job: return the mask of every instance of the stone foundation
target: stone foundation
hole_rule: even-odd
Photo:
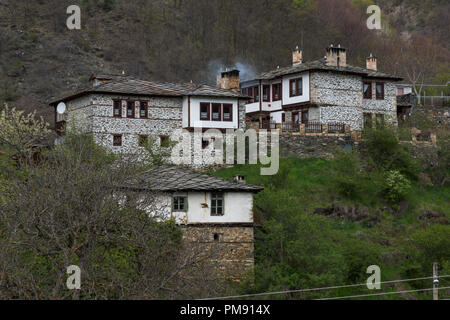
[[[335,155],[337,149],[352,148],[356,147],[357,145],[350,136],[314,136],[282,134],[281,133],[280,138],[281,157],[286,157],[310,158],[314,157],[329,158]]]
[[[182,226],[185,241],[201,245],[204,249],[202,253],[207,261],[207,265],[211,267],[211,271],[219,279],[231,279],[235,281],[241,281],[247,276],[252,276],[254,265],[254,232],[252,224],[194,224]]]

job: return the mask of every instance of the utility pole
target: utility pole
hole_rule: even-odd
[[[439,263],[435,262],[433,264],[433,300],[438,300],[438,289],[439,285],[438,274],[438,264]]]

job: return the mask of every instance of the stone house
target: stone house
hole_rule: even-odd
[[[353,131],[359,131],[366,125],[372,125],[376,121],[397,124],[397,108],[396,101],[397,89],[395,83],[402,79],[395,76],[380,72],[377,68],[377,58],[371,55],[367,59],[366,68],[351,65],[347,63],[347,51],[344,47],[330,45],[326,50],[326,56],[322,59],[303,62],[302,51],[297,48],[293,51],[292,65],[261,73],[254,79],[240,83],[242,93],[253,98],[246,105],[246,111],[247,117],[261,124],[267,121],[282,125],[287,128],[298,128],[298,124],[305,124],[310,127],[314,124],[323,125],[341,124],[346,125]]]
[[[239,92],[239,70],[222,72],[220,79],[220,88],[201,84],[186,83],[182,84],[146,81],[123,76],[92,75],[90,79],[91,86],[81,91],[49,103],[55,109],[55,129],[61,134],[66,130],[75,130],[82,133],[92,134],[95,141],[99,144],[106,147],[115,153],[128,154],[135,154],[143,150],[142,144],[150,135],[155,136],[163,143],[175,129],[186,129],[192,131],[196,128],[225,130],[243,128],[245,124],[245,100],[249,98]],[[65,107],[65,113],[57,113],[57,106],[62,103]],[[205,141],[206,147],[210,141]]]
[[[152,168],[146,172],[130,180],[129,187],[145,196],[154,198],[155,205],[148,209],[149,215],[156,215],[161,219],[173,219],[183,228],[185,240],[205,245],[205,252],[210,253],[209,260],[214,263],[218,272],[237,279],[244,274],[253,270],[254,261],[253,254],[253,195],[264,188],[247,184],[243,177],[236,177],[234,181],[224,179],[204,174],[182,166],[166,165]]]

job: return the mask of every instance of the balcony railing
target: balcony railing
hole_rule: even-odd
[[[328,123],[327,125],[328,133],[338,134],[341,133],[345,133],[345,124],[343,123],[336,122],[334,123]]]
[[[320,122],[316,121],[309,121],[305,123],[305,133],[322,133],[322,125]]]
[[[295,122],[283,122],[282,125],[282,131],[285,132],[299,132],[300,130],[300,128],[299,123]]]

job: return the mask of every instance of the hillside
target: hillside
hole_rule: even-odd
[[[50,120],[51,111],[47,106],[49,101],[85,86],[92,72],[117,73],[124,71],[129,75],[152,80],[208,82],[213,84],[217,72],[225,66],[238,65],[244,78],[254,73],[290,63],[290,51],[296,45],[303,45],[305,60],[323,57],[325,47],[331,43],[339,43],[348,48],[350,63],[363,65],[365,57],[372,51],[380,57],[380,69],[401,75],[402,65],[408,59],[400,52],[399,47],[410,48],[405,41],[405,30],[410,39],[418,36],[419,49],[432,48],[437,58],[427,64],[427,75],[431,77],[440,72],[448,72],[448,35],[446,23],[449,15],[448,1],[380,1],[384,19],[385,31],[370,31],[365,26],[367,15],[365,11],[370,0],[339,1],[331,0],[278,0],[274,1],[168,0],[145,1],[93,0],[81,1],[82,29],[70,31],[65,27],[66,9],[73,2],[65,0],[30,1],[20,0],[0,0],[0,103],[5,102],[28,111],[36,109]]]

